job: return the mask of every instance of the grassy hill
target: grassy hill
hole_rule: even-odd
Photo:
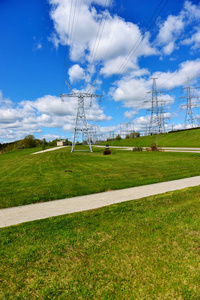
[[[54,151],[32,155],[30,153],[36,151],[36,148],[20,150],[15,152],[5,153],[0,154],[0,200],[0,208],[22,205],[78,196],[119,189],[172,180],[200,175],[200,155],[195,153],[140,152],[124,151],[112,149],[112,154],[104,156],[102,148],[93,148],[93,153],[82,151],[71,153],[69,147]],[[77,146],[77,149],[81,149],[85,146]]]
[[[149,147],[151,144],[156,143],[156,138],[157,140],[157,145],[160,147],[200,147],[200,128],[195,129],[185,130],[184,130],[176,132],[173,132],[155,135],[151,136],[147,136],[129,139],[125,139],[116,141],[111,141],[103,143],[103,144],[107,144],[115,146],[122,146],[139,147],[137,146],[144,147]]]
[[[172,192],[162,195],[154,196],[135,201],[126,202],[99,209],[36,221],[1,229],[0,234],[1,245],[0,250],[1,261],[0,268],[0,299],[18,299],[22,300],[33,299],[107,299],[114,300],[139,299],[177,299],[184,300],[199,299],[200,291],[199,279],[200,273],[199,229],[200,225],[200,186],[180,191]]]

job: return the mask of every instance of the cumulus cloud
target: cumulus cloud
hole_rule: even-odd
[[[199,23],[200,17],[200,5],[196,5],[191,3],[191,1],[185,1],[183,8],[177,16],[173,15],[169,15],[165,21],[160,23],[160,27],[159,32],[157,38],[157,45],[161,48],[161,52],[165,55],[170,55],[174,50],[178,49],[180,45],[192,45],[192,49],[199,48],[199,33],[198,26],[196,30],[193,24],[194,21]],[[187,35],[189,31],[189,36]]]
[[[156,77],[159,78],[158,83],[158,87],[161,88],[171,89],[184,85],[187,80],[189,73],[190,79],[193,79],[199,76],[200,76],[200,59],[196,59],[196,60],[187,61],[180,64],[178,69],[176,71],[172,72],[168,71],[169,72],[155,72],[152,77]]]
[[[63,102],[58,97],[50,95],[46,95],[33,101],[23,101],[16,105],[12,101],[3,99],[2,92],[0,95],[0,129],[1,137],[0,142],[16,140],[22,138],[28,134],[33,134],[42,133],[44,128],[59,128],[61,131],[61,136],[63,131],[73,132],[77,110],[77,98],[72,98],[66,97]],[[106,116],[96,100],[94,100],[92,105],[90,105],[90,99],[85,99],[85,109],[86,117],[89,122],[103,121],[107,121],[111,119],[111,116]],[[5,102],[9,104],[9,106],[5,106]]]
[[[181,42],[182,45],[192,45],[191,49],[194,50],[200,48],[200,31],[197,27],[197,30],[191,37],[186,39]]]
[[[128,76],[123,78],[115,83],[116,87],[112,87],[110,90],[110,94],[116,102],[121,101],[123,106],[129,108],[134,108],[134,111],[126,112],[124,117],[130,118],[141,109],[146,109],[151,107],[151,97],[152,83],[152,79],[148,77],[143,78],[141,77],[137,78],[137,77]],[[158,100],[165,105],[169,105],[174,103],[174,97],[166,93],[162,94],[158,94]],[[158,83],[157,86],[158,88],[167,87],[163,85],[163,79],[161,75],[167,74],[159,72],[159,74],[155,73],[152,77],[159,78],[156,82]],[[175,84],[173,80],[170,81]]]
[[[187,0],[187,1],[184,2],[184,14],[189,18],[189,22],[192,22],[194,20],[199,20],[200,18],[200,3],[199,5],[193,4],[192,3],[192,2]]]
[[[130,111],[126,111],[124,114],[124,117],[131,120],[132,118],[133,120],[133,117],[139,112],[132,110],[128,110]]]
[[[160,28],[159,33],[157,38],[159,44],[164,45],[164,46],[163,50],[164,54],[170,55],[173,51],[175,47],[175,42],[176,40],[180,35],[183,32],[185,24],[184,23],[183,19],[184,17],[182,13],[178,16],[171,16],[173,15],[168,16],[167,20],[164,22]]]
[[[125,107],[128,107],[141,108],[145,99],[146,94],[151,88],[151,82],[146,80],[143,78],[132,78],[126,77],[117,82],[117,88],[110,89],[110,93],[115,101],[122,101]]]
[[[69,74],[69,78],[71,83],[73,83],[77,81],[79,81],[85,78],[85,76],[84,69],[82,68],[77,64],[74,65],[70,68],[68,72]]]
[[[132,107],[136,109],[148,108],[150,106],[150,102],[148,101],[147,92],[151,91],[152,85],[152,80],[149,78],[132,78],[131,76],[127,76],[116,82],[116,87],[110,88],[110,93],[113,98],[116,102],[121,101],[125,107]],[[152,74],[152,78],[158,78],[157,82],[156,80],[158,90],[159,89],[165,89],[170,90],[176,87],[182,86],[187,82],[188,74],[190,74],[190,80],[194,79],[200,76],[200,59],[195,59],[197,60],[192,60],[181,63],[178,67],[178,69],[173,72],[168,71],[166,72],[156,72]],[[165,100],[165,105],[173,104],[175,99],[174,100],[174,96],[171,96],[165,93],[166,94],[158,97]]]
[[[105,1],[90,1],[84,0],[81,2],[79,0],[76,6],[68,0],[50,0],[50,4],[52,4],[50,15],[54,23],[54,30],[52,40],[57,48],[59,43],[63,45],[67,43],[70,47],[70,57],[72,61],[81,63],[85,62],[92,65],[101,62],[102,66],[101,75],[109,76],[118,72],[122,64],[131,50],[141,38],[141,32],[139,26],[130,22],[126,22],[121,18],[117,16],[112,16],[105,8]],[[134,54],[130,59],[128,63],[121,73],[125,73],[132,69],[138,68],[137,63],[137,59],[142,56],[154,55],[157,54],[157,50],[153,47],[151,45],[149,41],[150,36],[147,34],[139,47],[135,49]],[[100,10],[95,8],[95,4],[99,4],[103,8]],[[107,5],[110,3],[107,0]]]

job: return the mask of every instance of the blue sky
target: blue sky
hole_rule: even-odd
[[[66,98],[63,103],[59,97],[60,93],[70,93],[63,80],[68,82],[75,91],[86,91],[94,80],[97,80],[92,92],[103,95],[101,102],[94,99],[91,108],[87,99],[85,104],[88,123],[92,125],[97,125],[98,132],[104,136],[111,131],[120,132],[120,123],[132,123],[136,131],[144,132],[149,123],[150,114],[147,109],[151,107],[150,94],[146,93],[152,89],[152,77],[158,78],[156,82],[158,89],[165,92],[160,97],[165,100],[164,113],[166,123],[165,127],[166,131],[176,128],[182,128],[184,124],[185,113],[184,104],[186,100],[179,97],[185,95],[182,87],[186,86],[188,76],[192,86],[199,87],[200,65],[200,6],[199,1],[172,1],[160,0],[156,1],[88,0],[0,0],[0,37],[1,41],[0,58],[0,142],[8,142],[20,139],[29,134],[33,134],[36,138],[51,140],[55,138],[72,138],[77,108],[77,98]],[[198,121],[200,115],[197,99],[193,97],[194,114]],[[161,11],[154,23],[155,15],[151,18],[159,4]],[[147,32],[144,27],[152,25]],[[198,89],[193,91],[195,95],[199,93]],[[132,48],[132,56],[128,56]],[[142,42],[138,45],[143,36]]]

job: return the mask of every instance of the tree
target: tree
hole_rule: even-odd
[[[116,140],[121,140],[122,139],[120,135],[119,134],[116,136]]]
[[[42,143],[42,150],[45,150],[46,149],[46,145],[47,143],[45,138],[43,138]]]
[[[28,135],[22,140],[23,149],[24,148],[32,148],[37,146],[37,141],[35,139],[34,135],[30,135],[32,134]]]
[[[138,132],[132,131],[134,132],[130,133],[130,138],[135,138],[140,136],[140,133]]]

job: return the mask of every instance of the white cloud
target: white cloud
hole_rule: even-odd
[[[169,55],[173,52],[175,48],[175,44],[174,41],[169,42],[166,46],[163,47],[163,51],[165,55]]]
[[[159,33],[157,37],[158,45],[162,45],[163,47],[163,52],[165,55],[169,55],[173,52],[176,47],[175,41],[176,43],[176,41],[184,30],[185,26],[184,19],[184,17],[182,13],[178,16],[174,16],[170,15],[167,17],[167,19],[160,27]]]
[[[167,44],[173,40],[178,36],[180,35],[184,28],[183,16],[182,14],[178,16],[175,16],[169,15],[166,20],[161,27],[158,36],[159,42],[161,42],[163,44]]]
[[[74,115],[75,104],[74,101],[68,102],[71,100],[68,98],[67,97],[66,101],[62,102],[60,98],[55,96],[50,95],[46,95],[46,96],[39,98],[36,101],[28,103],[40,113],[44,113],[49,115],[52,116],[59,116]]]
[[[197,27],[197,30],[191,37],[186,39],[182,41],[182,45],[192,45],[191,49],[194,50],[200,48],[200,31]]]
[[[110,92],[112,96],[115,101],[122,101],[125,107],[141,108],[145,99],[146,95],[147,92],[151,89],[151,85],[150,81],[146,81],[146,80],[142,78],[138,79],[132,78],[124,78],[117,82],[117,88],[112,90]]]
[[[195,49],[199,48],[199,30],[198,30],[200,18],[200,5],[191,4],[193,3],[190,1],[185,1],[183,8],[177,16],[173,15],[169,15],[164,22],[160,24],[160,29],[157,38],[157,45],[161,48],[161,52],[165,55],[170,55],[174,50],[178,49],[180,45],[193,45],[191,49]],[[195,30],[194,21],[197,25],[196,33]]]
[[[131,111],[126,111],[124,114],[125,118],[130,119],[130,120],[134,118],[133,117],[137,114],[138,114],[138,112],[133,110],[129,110]]]
[[[77,64],[74,65],[70,68],[68,72],[69,74],[69,78],[71,83],[73,83],[77,81],[79,81],[85,78],[85,74],[83,68],[82,68]]]
[[[0,137],[0,142],[4,141],[11,141],[20,139],[29,134],[42,133],[43,129],[41,128],[59,128],[62,136],[62,130],[73,132],[77,110],[77,98],[65,98],[63,103],[60,98],[55,96],[49,95],[39,98],[34,101],[21,101],[16,107],[12,101],[3,99],[2,93],[0,93],[0,133],[2,133]],[[85,99],[85,109],[86,117],[89,122],[94,121],[107,121],[111,119],[111,117],[105,115],[103,111],[99,106],[98,102],[94,99],[92,104],[90,107],[90,99]],[[4,105],[8,102],[9,106]]]
[[[196,60],[187,61],[180,64],[179,69],[173,72],[167,71],[169,72],[155,72],[152,77],[156,77],[160,79],[157,82],[159,88],[164,88],[171,89],[184,85],[187,80],[189,74],[190,79],[193,79],[200,76],[200,59],[196,59]]]
[[[95,3],[104,6],[106,1],[89,1],[83,0],[82,5],[79,0],[76,6],[68,0],[49,0],[52,5],[50,15],[54,23],[55,32],[53,33],[52,40],[55,44],[56,48],[60,42],[61,45],[66,44],[70,45],[70,57],[72,61],[82,63],[95,64],[101,61],[102,63],[102,67],[101,74],[108,76],[117,73],[133,47],[133,55],[121,73],[125,73],[130,70],[138,68],[137,61],[139,57],[157,54],[157,50],[151,46],[149,40],[150,36],[147,34],[138,48],[133,46],[135,46],[139,44],[141,37],[141,32],[139,26],[130,22],[126,22],[118,16],[111,16],[109,12],[103,9],[101,12],[96,10],[94,6]],[[102,21],[102,16],[104,26],[100,26]],[[107,6],[109,1],[107,1]],[[70,11],[72,15],[70,16]]]
[[[190,1],[185,1],[184,6],[184,11],[185,15],[189,18],[189,22],[192,22],[194,20],[199,20],[200,18],[200,4],[198,5],[194,4]]]

